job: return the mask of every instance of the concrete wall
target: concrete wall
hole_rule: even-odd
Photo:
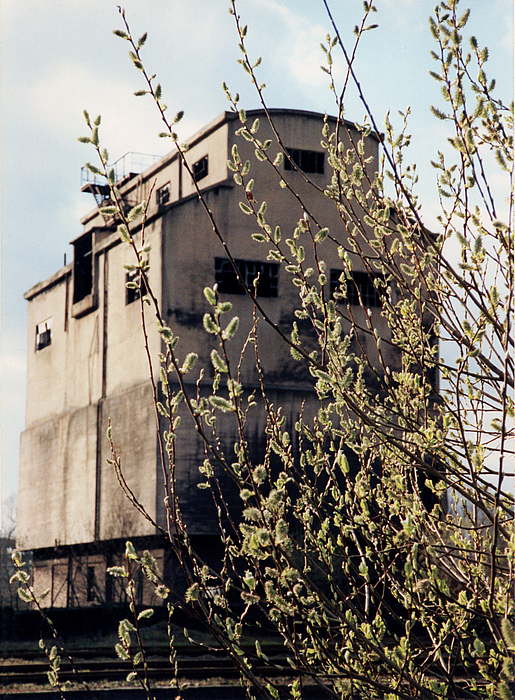
[[[19,540],[24,549],[30,549],[92,540],[94,536],[95,514],[95,481],[96,459],[97,405],[89,405],[82,408],[52,417],[25,430],[21,437],[21,453],[18,515],[19,523]]]
[[[162,494],[162,476],[159,468],[155,417],[150,384],[147,380],[122,392],[110,395],[102,404],[101,446],[102,457],[99,463],[99,539],[125,538],[136,535],[147,535],[155,533],[155,528],[137,512],[121,489],[113,466],[106,461],[111,458],[110,446],[107,439],[107,431],[108,419],[111,423],[113,442],[120,461],[123,475],[130,489],[152,518],[156,519],[156,513],[158,494]]]
[[[141,333],[141,310],[139,302],[126,305],[125,265],[134,263],[133,250],[118,241],[115,230],[104,226],[104,218],[95,209],[83,219],[85,231],[94,230],[95,270],[95,302],[81,316],[73,316],[71,265],[29,292],[29,331],[27,421],[21,444],[19,516],[20,541],[25,548],[38,548],[155,533],[153,525],[139,515],[121,492],[114,470],[105,460],[111,456],[106,436],[108,420],[112,422],[114,443],[129,487],[155,520],[165,526],[163,479],[157,445],[148,364]],[[218,340],[204,331],[202,317],[209,309],[202,288],[215,285],[214,261],[225,254],[191,182],[175,153],[121,187],[131,205],[151,195],[144,242],[136,221],[133,231],[137,245],[150,244],[150,280],[165,319],[180,339],[176,352],[180,362],[190,350],[199,353],[198,367],[186,380],[193,395],[199,369],[204,368],[206,393],[213,374],[210,353]],[[198,183],[233,257],[266,262],[270,245],[254,241],[251,235],[259,230],[254,217],[244,215],[238,205],[246,196],[234,183],[226,164],[236,142],[242,159],[250,158],[256,185],[253,194],[259,205],[264,198],[268,202],[267,222],[282,229],[281,249],[289,255],[285,239],[290,238],[305,209],[321,226],[328,226],[334,238],[318,246],[318,252],[329,268],[342,269],[337,246],[345,243],[348,234],[336,208],[323,192],[331,180],[332,171],[326,160],[324,174],[309,174],[309,184],[303,174],[256,161],[253,146],[235,134],[241,123],[235,118],[222,115],[193,137],[186,158],[191,165],[208,154],[209,174]],[[293,359],[288,347],[262,319],[258,322],[258,349],[274,404],[282,407],[292,432],[304,398],[308,415],[317,411],[312,380],[304,364]],[[204,536],[216,532],[216,514],[210,494],[197,488],[201,478],[198,469],[206,457],[203,444],[185,413],[177,437],[177,472],[180,506],[190,533]],[[285,147],[321,151],[322,118],[305,113],[292,115],[280,110],[273,115]],[[279,268],[279,297],[258,299],[269,319],[289,336],[300,301],[289,272]],[[221,297],[234,305],[227,321],[235,314],[241,319],[237,337],[228,344],[230,360],[235,366],[253,322],[253,302],[246,296],[227,294]],[[260,400],[245,432],[257,460],[264,452],[267,420]],[[152,308],[143,307],[155,377],[158,367],[156,356],[162,348]],[[222,416],[217,423],[221,442],[231,460],[237,433],[230,416]],[[252,345],[241,365],[241,380],[249,391],[259,386]],[[52,317],[52,343],[36,352],[34,346],[36,324]],[[305,268],[316,265],[311,236],[303,233],[300,242],[306,249]],[[169,181],[171,190],[170,203],[159,209],[155,191]],[[388,331],[378,309],[372,309],[370,321],[385,338]],[[300,322],[302,336],[309,350],[318,347],[313,331]],[[276,138],[261,114],[260,140]],[[366,141],[366,154],[377,159],[377,142],[371,138]],[[303,201],[277,184],[284,178]],[[364,327],[367,319],[362,310],[355,309],[356,321]],[[239,496],[232,492],[228,500],[239,510]],[[371,352],[375,344],[364,335],[362,342]],[[280,147],[275,142],[269,149],[272,160]],[[357,133],[351,129],[343,139],[357,139]],[[230,479],[219,470],[220,481],[229,485]]]

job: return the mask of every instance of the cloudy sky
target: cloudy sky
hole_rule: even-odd
[[[133,97],[134,91],[144,87],[127,54],[128,44],[111,33],[121,25],[115,1],[101,0],[1,0],[2,50],[2,488],[4,500],[17,490],[19,435],[24,426],[24,381],[27,339],[25,291],[60,268],[65,254],[71,259],[69,241],[81,234],[80,218],[92,208],[92,196],[80,193],[80,168],[92,155],[76,138],[86,132],[81,111],[102,115],[102,140],[113,161],[130,151],[164,155],[167,143],[157,137],[161,127],[151,99]],[[228,12],[229,0],[126,0],[124,7],[135,36],[149,31],[143,59],[151,72],[157,72],[170,112],[186,111],[179,135],[185,139],[229,106],[221,87],[224,79],[248,109],[259,104],[238,62],[239,52],[233,19]],[[438,86],[427,74],[433,67],[428,19],[436,0],[376,0],[378,28],[364,35],[356,67],[363,89],[380,123],[388,110],[397,119],[397,111],[411,106],[412,159],[419,167],[426,219],[434,219],[434,176],[428,161],[446,140],[442,124],[431,116],[428,105],[440,102]],[[238,9],[244,23],[249,25],[248,44],[252,56],[264,58],[260,72],[270,106],[333,112],[334,99],[319,65],[324,61],[319,45],[331,29],[321,0],[239,0]],[[490,48],[489,77],[497,77],[499,94],[509,101],[513,93],[513,0],[462,0],[463,8],[473,9],[468,29]],[[343,38],[351,47],[353,26],[361,21],[361,0],[331,0],[331,4]],[[365,111],[355,95],[349,95],[346,105],[346,118],[360,121]]]

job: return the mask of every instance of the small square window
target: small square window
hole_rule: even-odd
[[[254,280],[258,277],[257,290],[257,296],[277,298],[278,294],[278,271],[279,265],[275,263],[241,260],[234,260],[240,276],[248,289],[252,291],[254,288]],[[218,286],[218,292],[232,294],[245,294],[245,289],[240,283],[234,269],[228,259],[220,258],[215,258],[215,280]]]
[[[134,270],[126,272],[126,306],[140,299],[143,292],[143,297],[147,292],[145,282],[139,270]]]
[[[349,304],[355,306],[362,306],[366,308],[380,308],[382,305],[380,292],[374,280],[383,280],[383,275],[372,275],[366,272],[360,271],[353,271],[351,274],[351,279],[346,279],[346,299]],[[331,269],[330,274],[330,285],[331,297],[336,292],[340,292],[342,283],[340,280],[343,271],[335,269]]]
[[[41,350],[51,344],[51,331],[52,319],[50,318],[36,325],[36,336],[35,347],[36,351]]]
[[[197,182],[204,178],[208,175],[208,156],[206,155],[198,161],[193,165],[193,175],[195,182]]]
[[[158,206],[163,206],[169,203],[171,194],[170,181],[157,190],[156,195],[157,202]]]

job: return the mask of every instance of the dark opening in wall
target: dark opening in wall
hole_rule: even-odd
[[[74,242],[73,287],[73,304],[77,303],[93,292],[93,265],[92,242],[92,233],[88,232]]]
[[[325,153],[308,150],[286,148],[287,151],[294,164],[301,170],[306,173],[324,174],[324,163]],[[294,170],[293,166],[291,162],[287,157],[284,161],[285,170]]]
[[[238,268],[239,273],[246,286],[252,291],[254,288],[254,280],[258,277],[257,290],[257,296],[270,297],[278,297],[278,273],[279,267],[278,263],[263,262],[257,261],[250,261],[238,259],[235,262]],[[245,294],[244,288],[240,283],[234,270],[229,260],[222,258],[215,258],[215,280],[218,286],[218,291],[222,293],[235,294]]]
[[[96,598],[96,584],[95,567],[91,566],[87,566],[87,602],[93,602]]]
[[[157,202],[158,206],[163,206],[167,204],[170,200],[171,192],[170,185],[170,181],[157,190],[156,195]]]
[[[337,292],[341,292],[342,280],[346,283],[346,299],[350,305],[361,305],[366,308],[380,308],[382,305],[380,293],[373,280],[382,280],[383,276],[379,274],[375,276],[363,271],[353,271],[351,274],[351,279],[344,279],[342,270],[331,269],[330,274],[330,291],[332,296]]]
[[[193,174],[195,182],[197,182],[204,178],[208,175],[208,156],[206,155],[198,161],[193,165]]]
[[[51,343],[51,331],[52,319],[50,318],[36,325],[36,337],[35,346],[36,352],[50,345]]]
[[[126,305],[128,305],[139,299],[147,293],[147,290],[145,282],[139,270],[134,270],[126,272]]]

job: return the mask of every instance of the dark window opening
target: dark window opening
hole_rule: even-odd
[[[170,200],[171,193],[170,190],[170,184],[169,182],[158,189],[156,194],[157,202],[158,206],[163,206],[167,204]]]
[[[138,568],[135,579],[135,597],[137,605],[143,605],[144,580],[143,574],[143,570],[140,568]]]
[[[278,273],[279,267],[278,263],[274,263],[254,261],[241,260],[235,260],[235,262],[242,280],[251,292],[254,288],[254,280],[258,277],[257,288],[257,296],[268,297],[278,297]],[[218,286],[218,291],[222,293],[235,294],[245,294],[244,287],[240,283],[230,261],[223,258],[215,258],[215,280]]]
[[[77,240],[74,244],[74,259],[73,272],[74,278],[73,301],[74,304],[80,301],[93,292],[93,265],[92,242],[92,234],[88,233]]]
[[[87,566],[87,574],[86,578],[87,590],[86,592],[87,602],[91,602],[95,601],[97,597],[96,590],[96,583],[95,568],[92,566]]]
[[[321,152],[306,150],[288,148],[287,151],[291,159],[285,158],[285,170],[294,170],[291,160],[302,172],[309,173],[324,174],[324,160],[325,154]]]
[[[351,272],[351,279],[345,279],[346,285],[346,296],[347,302],[351,305],[361,305],[366,308],[379,308],[382,306],[381,295],[378,289],[374,284],[374,280],[383,279],[383,275],[372,275],[366,272],[358,271]],[[331,297],[336,292],[340,292],[342,284],[340,278],[343,274],[341,270],[332,269],[330,272],[330,285]]]
[[[36,325],[36,341],[35,346],[36,352],[50,345],[51,343],[51,323],[52,319],[50,318]]]
[[[134,270],[126,272],[126,305],[129,305],[139,299],[147,293],[147,290],[145,282],[139,270]]]
[[[206,155],[198,161],[193,165],[193,174],[195,182],[197,182],[204,178],[208,175],[208,156]]]

